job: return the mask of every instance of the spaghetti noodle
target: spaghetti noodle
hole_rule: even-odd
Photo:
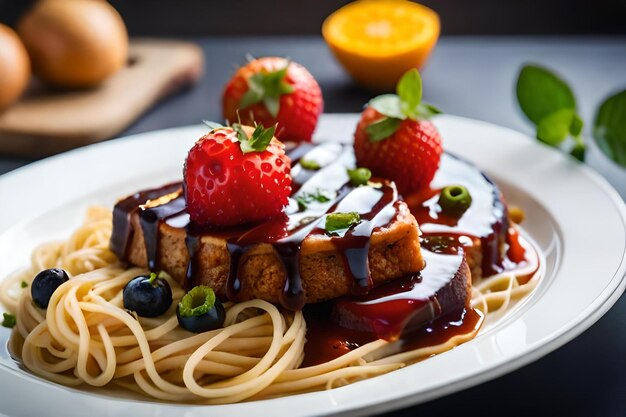
[[[166,276],[173,292],[174,304],[163,316],[151,319],[139,317],[126,311],[123,306],[122,293],[124,286],[134,277],[149,272],[141,268],[125,269],[109,249],[111,230],[111,212],[99,207],[89,209],[84,224],[75,231],[67,241],[44,244],[34,250],[29,268],[3,281],[0,286],[0,301],[19,318],[12,336],[24,365],[34,373],[54,382],[74,386],[85,384],[98,387],[113,384],[165,401],[219,404],[332,388],[391,371],[452,348],[475,337],[478,327],[439,344],[403,351],[399,342],[376,340],[361,346],[337,358],[317,365],[302,367],[308,326],[301,311],[290,312],[258,299],[235,304],[226,302],[226,318],[223,328],[198,334],[187,333],[178,326],[174,307],[185,292],[176,281]],[[487,277],[474,284],[471,305],[485,314],[505,310],[511,303],[531,291],[542,273],[537,257],[522,269]],[[53,267],[64,268],[72,278],[54,292],[46,312],[34,306],[29,290],[20,288],[22,280],[29,284],[38,271]]]

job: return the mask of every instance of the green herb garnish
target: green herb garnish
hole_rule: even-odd
[[[21,281],[20,285],[22,289],[23,288],[26,288],[28,285],[29,284],[25,281]]]
[[[585,144],[581,135],[583,128],[583,122],[577,113],[575,96],[567,83],[560,78],[554,73],[547,69],[536,65],[527,65],[521,69],[518,79],[516,89],[518,101],[521,109],[531,122],[537,126],[537,138],[544,143],[556,147],[560,146],[568,137],[572,138],[573,144],[570,149],[571,155],[582,161],[585,154]]]
[[[321,167],[319,163],[313,160],[305,159],[301,159],[299,162],[300,166],[305,169],[310,170],[319,170]]]
[[[266,130],[262,124],[256,125],[255,129],[250,137],[240,123],[236,123],[231,126],[236,133],[239,141],[241,150],[245,154],[253,152],[263,152],[267,147],[274,136],[276,125],[269,127]]]
[[[16,319],[15,315],[8,313],[4,312],[6,313],[3,313],[3,317],[2,326],[8,328],[13,328],[16,324]]]
[[[351,184],[355,186],[358,186],[367,184],[372,175],[371,171],[368,169],[363,167],[359,167],[361,168],[349,169],[347,171]]]
[[[248,90],[243,96],[239,104],[239,109],[244,109],[256,103],[262,102],[270,114],[274,117],[278,115],[280,103],[280,97],[284,94],[290,94],[295,90],[293,86],[286,81],[286,75],[290,63],[288,60],[285,67],[275,71],[262,70],[248,78]]]
[[[193,288],[183,296],[178,305],[178,312],[181,317],[201,316],[211,310],[215,304],[216,298],[215,294],[212,288],[202,285]]]
[[[305,210],[311,202],[315,201],[317,202],[324,203],[330,201],[332,198],[320,190],[315,193],[303,193],[295,198],[301,211]]]
[[[355,212],[348,212],[346,213],[334,213],[330,214],[326,217],[325,226],[325,230],[331,233],[350,228],[352,226],[360,222],[360,217],[359,213]]]
[[[608,98],[602,103],[595,116],[593,135],[598,146],[603,152],[608,157],[623,167],[626,167],[626,89]]]
[[[376,97],[369,102],[370,107],[371,106],[385,117],[371,124],[366,128],[366,132],[370,141],[375,142],[380,141],[394,134],[399,127],[402,121],[408,119],[413,120],[426,119],[442,112],[434,106],[421,102],[422,96],[422,81],[419,72],[415,69],[411,69],[403,75],[396,87],[396,94],[386,94]]]

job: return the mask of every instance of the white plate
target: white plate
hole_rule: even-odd
[[[358,415],[377,413],[435,398],[496,377],[537,359],[574,338],[601,317],[625,291],[626,209],[620,197],[601,177],[586,167],[520,133],[485,123],[451,116],[441,116],[436,121],[444,139],[445,148],[475,163],[493,177],[502,188],[508,201],[524,208],[528,214],[524,227],[546,255],[546,275],[532,294],[496,322],[492,322],[473,340],[450,351],[403,369],[337,389],[270,400],[220,406],[195,406],[155,403],[145,399],[113,397],[105,390],[82,390],[68,388],[45,381],[18,367],[4,348],[0,349],[0,413],[16,416],[48,415],[81,416],[163,416],[183,413],[187,416],[303,416],[333,414]],[[47,159],[0,177],[0,277],[28,263],[31,248],[39,242],[66,236],[80,221],[86,207],[95,203],[112,206],[117,198],[140,189],[180,178],[185,154],[195,140],[207,129],[201,125],[153,132],[92,146]],[[350,140],[356,121],[356,115],[325,115],[316,134],[318,139]],[[8,329],[0,329],[0,337],[5,341],[9,334]]]

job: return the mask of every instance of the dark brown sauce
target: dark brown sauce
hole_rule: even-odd
[[[303,196],[317,193],[321,190],[331,193],[327,201],[311,201],[305,209],[292,204],[286,209],[285,216],[259,224],[216,230],[193,224],[185,210],[180,183],[140,192],[119,202],[114,209],[111,248],[123,260],[133,232],[130,221],[132,212],[140,210],[140,224],[144,236],[149,268],[158,268],[158,230],[161,222],[185,230],[189,262],[187,269],[187,287],[193,287],[197,269],[197,253],[202,236],[208,234],[226,239],[231,261],[225,292],[230,300],[238,301],[242,283],[238,276],[242,258],[250,248],[260,243],[271,244],[282,262],[285,274],[281,303],[287,310],[303,309],[305,299],[299,269],[301,244],[308,235],[326,233],[323,224],[326,213],[356,211],[361,214],[361,222],[340,235],[331,236],[331,241],[343,259],[346,275],[352,283],[352,296],[316,305],[307,305],[304,310],[308,326],[304,365],[326,362],[375,339],[402,340],[403,350],[442,343],[456,335],[472,333],[482,324],[482,316],[458,301],[446,304],[445,300],[455,295],[451,289],[465,249],[475,238],[480,239],[483,253],[483,270],[486,275],[525,265],[526,253],[514,228],[509,227],[506,209],[496,186],[474,166],[453,156],[444,155],[441,166],[430,188],[411,195],[406,199],[423,232],[422,246],[427,265],[423,271],[373,288],[368,263],[370,238],[373,231],[390,223],[396,214],[398,197],[394,187],[388,181],[373,179],[374,187],[353,187],[348,182],[346,167],[354,166],[354,156],[351,148],[330,144],[318,146],[307,144],[288,149],[292,164],[294,194]],[[474,199],[471,208],[459,219],[442,216],[436,200],[442,187],[453,184],[466,185]],[[367,324],[360,329],[343,327],[335,318],[338,304]],[[320,170],[303,169],[299,162],[304,156],[316,150],[323,163]],[[154,206],[147,202],[169,194],[168,200]],[[509,244],[506,256],[502,255],[505,240]]]
[[[444,153],[441,160],[441,164],[429,188],[409,195],[405,199],[411,212],[416,218],[424,236],[439,236],[443,235],[459,237],[465,236],[471,239],[477,238],[481,241],[482,259],[482,272],[486,276],[504,271],[503,249],[506,239],[509,226],[507,210],[497,186],[475,166],[450,154]],[[439,193],[445,186],[459,184],[465,186],[472,196],[472,203],[469,209],[459,218],[450,217],[443,214],[438,203]]]
[[[295,208],[294,204],[287,209],[285,216],[243,229],[214,230],[193,224],[185,210],[185,204],[181,184],[174,184],[138,193],[118,203],[115,208],[113,234],[110,247],[121,258],[125,257],[128,243],[132,236],[131,214],[137,210],[145,243],[148,267],[152,270],[158,269],[159,227],[162,222],[167,222],[170,226],[184,229],[186,233],[185,241],[189,256],[189,263],[187,267],[187,288],[194,285],[198,249],[201,237],[206,234],[214,235],[219,234],[226,235],[227,245],[231,260],[229,275],[226,282],[226,292],[229,299],[237,302],[241,287],[239,272],[242,258],[250,248],[261,243],[271,244],[283,265],[285,279],[280,303],[287,309],[298,310],[304,306],[305,300],[299,266],[301,244],[309,234],[326,233],[322,230],[326,213],[356,211],[361,213],[362,218],[360,223],[346,232],[343,237],[332,237],[332,241],[344,260],[347,275],[353,279],[355,293],[364,293],[372,287],[367,258],[370,237],[375,228],[388,225],[396,214],[397,191],[388,181],[372,179],[373,186],[354,187],[349,183],[346,168],[354,165],[352,149],[336,144],[329,143],[315,147],[309,144],[291,149],[290,154],[294,162],[294,180],[300,196],[317,195],[322,191],[329,196],[326,201],[311,200],[306,207]],[[303,170],[298,161],[306,155],[308,159],[313,156],[322,167],[318,170]],[[146,200],[158,200],[154,205]]]

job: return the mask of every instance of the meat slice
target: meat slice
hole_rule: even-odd
[[[375,229],[371,236],[368,258],[372,281],[375,285],[419,271],[424,265],[420,250],[418,225],[404,202],[396,202],[396,217],[386,226]],[[300,272],[307,304],[331,299],[352,293],[353,284],[347,275],[344,260],[328,236],[318,234],[307,237],[302,243],[300,250]],[[272,244],[260,243],[246,251],[239,262],[239,277],[242,286],[237,301],[259,298],[275,303],[280,303],[286,277],[284,268]],[[196,267],[192,285],[204,284],[212,287],[219,296],[226,297],[230,260],[226,237],[223,233],[207,233],[202,235],[196,254]],[[157,265],[175,278],[179,283],[184,284],[189,261],[189,253],[185,241],[187,234],[185,228],[166,221],[158,226]],[[139,221],[139,215],[136,211],[131,217],[130,224],[133,232],[126,250],[125,260],[135,265],[147,267],[147,254],[144,236]]]
[[[434,252],[422,247],[422,254],[427,266],[419,273],[384,284],[365,296],[355,297],[345,297],[334,301],[333,320],[342,327],[374,334],[378,339],[395,340],[404,334],[409,333],[440,317],[457,313],[460,315],[469,304],[471,296],[471,273],[462,247],[450,248],[445,251]]]

